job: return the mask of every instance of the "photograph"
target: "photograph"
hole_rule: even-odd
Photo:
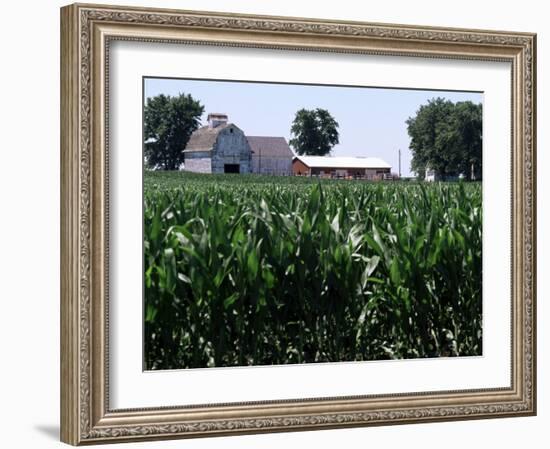
[[[482,269],[483,92],[477,92],[203,79],[143,77],[143,369],[162,370],[483,356]]]
[[[542,18],[516,8],[513,22],[494,14],[494,5],[445,12],[404,2],[401,8],[341,8],[288,4],[221,5],[216,5],[127,6],[74,4],[61,7],[53,44],[61,62],[51,74],[59,78],[59,114],[46,114],[42,134],[59,140],[59,168],[40,165],[43,173],[58,176],[58,183],[42,182],[39,189],[28,186],[33,196],[58,184],[59,208],[39,202],[59,219],[59,306],[56,319],[39,314],[48,330],[59,320],[58,356],[39,351],[57,364],[58,373],[60,440],[73,445],[133,442],[195,439],[256,445],[260,436],[280,448],[282,438],[315,438],[312,431],[347,432],[385,444],[389,432],[410,446],[426,446],[426,423],[442,435],[455,426],[475,444],[496,434],[481,431],[483,419],[506,418],[506,426],[494,421],[504,442],[522,446],[510,433],[515,416],[529,424],[538,412],[537,372],[540,338],[537,265],[540,255],[537,174],[541,178],[538,132],[537,86]],[[15,129],[6,138],[26,136]]]

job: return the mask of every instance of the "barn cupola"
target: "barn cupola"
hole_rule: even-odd
[[[228,120],[228,118],[227,114],[219,113],[209,113],[207,118],[208,124],[210,128],[215,128],[221,125],[223,125],[227,124]]]

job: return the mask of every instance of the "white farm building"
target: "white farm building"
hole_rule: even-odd
[[[294,156],[284,137],[260,136],[248,136],[236,125],[228,122],[228,115],[218,113],[210,113],[208,117],[208,125],[200,128],[192,134],[184,150],[185,158],[184,169],[191,172],[204,173],[252,173],[288,176],[292,174],[292,160]]]

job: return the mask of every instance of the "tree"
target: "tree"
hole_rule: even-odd
[[[291,128],[291,133],[294,137],[289,140],[290,144],[299,155],[313,155],[322,156],[330,153],[333,146],[339,143],[338,124],[328,111],[324,109],[318,108],[314,110],[301,109],[297,112]]]
[[[482,180],[482,108],[481,104],[475,104],[469,101],[456,103],[453,118],[454,122],[452,128],[454,135],[454,143],[460,154],[459,167],[459,171],[471,179]]]
[[[423,177],[427,168],[434,170],[444,179],[462,174],[468,179],[481,179],[482,165],[482,106],[468,101],[455,103],[441,98],[437,98],[428,101],[427,105],[422,105],[414,117],[410,118],[406,121],[408,133],[411,139],[410,147],[413,153],[411,168]]]
[[[200,125],[200,118],[204,111],[204,107],[190,95],[180,94],[174,97],[161,94],[154,97],[148,98],[144,112],[145,161],[148,167],[153,169],[170,170],[177,170],[184,161],[184,149],[191,135]]]

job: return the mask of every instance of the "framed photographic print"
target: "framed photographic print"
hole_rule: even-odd
[[[61,439],[70,444],[98,443],[530,415],[536,414],[535,267],[536,35],[527,33],[458,29],[76,4],[61,9],[61,209],[62,213],[61,282]]]

